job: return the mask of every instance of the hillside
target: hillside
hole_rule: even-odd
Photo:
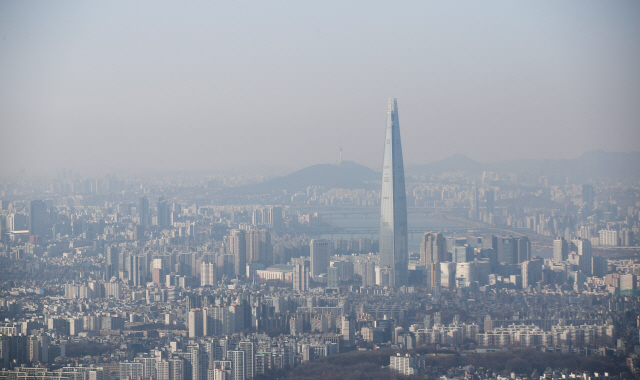
[[[333,188],[370,189],[376,187],[369,182],[376,181],[380,181],[381,174],[369,168],[351,161],[344,161],[340,164],[319,164],[304,168],[288,175],[271,179],[262,183],[234,188],[234,193],[261,194],[284,190],[290,193],[298,191],[302,191],[311,186],[322,186],[328,189]]]

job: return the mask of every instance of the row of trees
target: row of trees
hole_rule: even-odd
[[[426,366],[445,370],[472,365],[477,369],[481,368],[499,374],[508,375],[512,372],[530,377],[534,374],[538,376],[544,372],[546,368],[561,369],[576,372],[583,371],[604,373],[605,372],[615,375],[628,372],[624,365],[617,365],[610,357],[594,356],[581,356],[574,354],[547,353],[531,349],[518,349],[486,354],[470,354],[463,356],[453,352],[436,351],[432,348],[422,347],[412,351],[384,350],[355,352],[331,356],[301,365],[285,373],[280,372],[263,376],[262,379],[282,378],[292,380],[339,379],[402,379],[407,377],[390,373],[389,369],[384,367],[388,366],[390,361],[389,357],[399,352],[403,354],[429,354],[425,358]],[[426,373],[409,377],[413,379],[428,379],[435,378],[435,374]]]

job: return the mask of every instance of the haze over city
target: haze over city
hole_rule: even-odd
[[[58,2],[0,2],[0,380],[387,380],[640,380],[640,22],[639,2],[188,2]]]
[[[341,142],[345,158],[379,170],[382,155],[386,99],[391,96],[399,98],[405,163],[424,164],[462,153],[482,163],[523,158],[575,158],[590,150],[621,151],[638,150],[640,117],[640,23],[640,5],[636,2],[533,2],[529,3],[385,2],[256,3],[248,2],[179,3],[175,2],[61,2],[1,2],[0,7],[0,128],[2,172],[44,173],[63,168],[132,168],[162,170],[209,170],[260,165],[297,169],[317,163],[335,163]]]

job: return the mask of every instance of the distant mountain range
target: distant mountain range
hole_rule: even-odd
[[[407,165],[406,170],[407,174],[420,175],[437,175],[447,172],[464,172],[468,174],[480,174],[484,171],[523,174],[531,174],[543,176],[569,176],[575,179],[590,180],[618,180],[640,179],[640,152],[606,152],[602,150],[594,150],[586,153],[576,159],[551,159],[539,160],[529,159],[511,160],[485,164],[479,163],[464,155],[458,154],[432,163],[421,165]]]
[[[463,172],[470,175],[480,175],[483,171],[505,173],[527,174],[557,178],[561,183],[567,175],[576,180],[588,181],[593,180],[640,180],[640,152],[607,152],[597,150],[586,153],[576,159],[534,160],[511,160],[485,164],[477,162],[461,153],[432,163],[421,165],[407,165],[405,169],[407,175],[439,175],[446,172]],[[302,191],[311,186],[330,188],[374,189],[378,187],[381,177],[381,173],[351,161],[344,161],[340,164],[319,164],[307,167],[287,175],[271,179],[261,183],[226,189],[236,194],[265,194],[285,190],[290,193]]]
[[[261,183],[239,187],[235,189],[244,193],[255,194],[261,194],[284,190],[290,193],[304,190],[308,187],[313,186],[323,186],[328,189],[334,188],[368,189],[377,187],[370,183],[372,181],[379,181],[381,174],[367,167],[351,161],[344,161],[339,164],[319,164],[310,166],[284,176],[271,179]]]

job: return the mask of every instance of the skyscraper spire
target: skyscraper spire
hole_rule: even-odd
[[[400,134],[397,102],[395,98],[390,98],[388,104],[386,136],[383,160],[381,196],[380,231],[379,238],[380,254],[380,268],[387,267],[389,271],[389,285],[394,286],[407,285],[408,269],[408,254],[407,211],[403,160]]]

